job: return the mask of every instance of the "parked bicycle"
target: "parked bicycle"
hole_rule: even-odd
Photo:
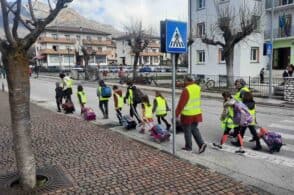
[[[210,89],[215,87],[215,81],[209,78],[208,78],[199,77],[195,79],[196,83],[201,86],[202,89]]]

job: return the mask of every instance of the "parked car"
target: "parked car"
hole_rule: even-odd
[[[187,73],[188,71],[188,69],[183,67],[178,67],[177,70],[177,72],[182,73]]]
[[[144,68],[140,68],[139,71],[140,72],[152,72],[152,69],[149,67],[142,67]]]
[[[155,67],[155,72],[166,72],[166,68],[161,67],[157,67],[156,69]]]

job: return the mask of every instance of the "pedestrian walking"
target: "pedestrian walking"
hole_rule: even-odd
[[[155,94],[155,98],[153,102],[153,110],[152,110],[156,115],[159,126],[161,124],[161,120],[165,123],[166,127],[166,128],[169,132],[171,126],[170,124],[165,118],[167,114],[167,111],[169,111],[169,108],[166,100],[163,96],[159,91],[156,91]]]
[[[184,131],[185,143],[185,147],[182,148],[183,150],[190,151],[192,150],[192,134],[199,148],[199,154],[204,152],[207,146],[204,142],[202,138],[201,134],[198,128],[198,124],[203,121],[202,120],[201,99],[201,87],[193,82],[193,79],[190,77],[186,77],[185,80],[185,87],[182,92],[179,102],[176,109],[176,115],[177,119],[181,114],[181,123],[183,127]]]
[[[140,132],[140,133],[144,133],[146,129],[147,130],[150,130],[153,126],[153,119],[152,106],[147,95],[146,95],[142,97],[142,116],[143,126]]]
[[[241,136],[239,124],[234,123],[233,117],[234,119],[234,110],[233,108],[236,101],[232,96],[230,92],[224,92],[223,91],[222,96],[224,100],[223,107],[223,111],[220,118],[221,122],[221,126],[224,131],[223,135],[221,139],[220,144],[214,143],[212,145],[216,147],[220,149],[224,148],[221,146],[227,141],[229,134],[232,129],[234,129],[234,132],[237,132],[237,136],[240,144],[240,149],[235,153],[245,153],[245,151],[243,149],[243,140]]]
[[[81,110],[81,114],[83,113],[85,106],[85,105],[87,102],[87,97],[83,89],[83,86],[82,85],[78,85],[77,90],[77,95],[79,102]]]
[[[64,98],[68,101],[72,102],[71,96],[73,92],[72,88],[73,86],[73,81],[70,77],[65,75],[64,73],[60,73],[60,75],[59,75],[62,81],[63,87],[63,92]]]
[[[237,90],[237,92],[234,96],[234,99],[239,102],[242,102],[243,94],[246,92],[250,92],[250,89],[246,86],[246,82],[242,79],[237,79],[235,82],[235,86]]]
[[[123,84],[124,83],[125,73],[123,69],[123,67],[120,67],[118,72],[119,82],[121,84]]]
[[[265,71],[264,70],[266,69],[262,68],[260,72],[260,83],[262,83],[263,85],[264,81],[264,77]]]
[[[248,92],[245,92],[243,98],[243,102],[247,107],[250,114],[253,120],[249,125],[241,128],[241,133],[242,139],[244,136],[247,128],[249,128],[250,132],[253,137],[250,141],[251,142],[256,142],[256,146],[252,149],[255,150],[261,150],[262,148],[261,143],[260,145],[260,140],[256,130],[256,104],[253,98],[253,97],[252,93]]]
[[[57,112],[61,112],[61,108],[63,95],[63,91],[62,87],[61,87],[59,82],[56,82],[55,95],[56,102],[57,106]]]
[[[38,78],[39,76],[40,67],[37,65],[35,65],[35,74],[36,74],[35,78]]]
[[[127,102],[130,107],[130,116],[133,117],[135,116],[138,122],[138,123],[142,123],[142,122],[139,116],[136,108],[137,108],[138,103],[141,103],[140,98],[136,95],[138,91],[138,89],[134,86],[132,81],[127,81],[127,84],[128,86],[126,94],[124,98],[124,103],[126,103]]]
[[[97,91],[97,96],[99,99],[99,107],[103,115],[103,119],[107,119],[109,118],[108,113],[108,103],[109,99],[111,96],[111,91],[110,87],[109,87],[105,84],[104,80],[100,80],[99,83],[99,85]]]
[[[118,86],[114,85],[113,87],[113,91],[114,105],[116,113],[116,115],[119,121],[120,125],[122,125],[122,113],[121,113],[124,103],[123,101],[122,90],[119,89]]]

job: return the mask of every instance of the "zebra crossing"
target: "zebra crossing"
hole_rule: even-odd
[[[263,160],[267,162],[272,163],[283,166],[294,168],[294,121],[288,120],[281,120],[281,121],[275,123],[269,124],[268,126],[264,126],[270,130],[268,131],[273,131],[278,133],[282,135],[283,141],[285,145],[283,146],[282,147],[280,152],[278,153],[271,154],[266,151],[268,151],[268,147],[264,142],[262,139],[261,142],[263,149],[262,151],[256,151],[246,148],[245,147],[246,152],[245,154],[241,154],[247,157],[259,160]],[[237,149],[236,147],[232,146],[229,144],[225,144],[223,148],[221,151],[232,153],[234,153]],[[251,136],[244,136],[244,143],[248,143],[251,138]]]

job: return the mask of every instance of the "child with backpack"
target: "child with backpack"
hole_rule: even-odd
[[[77,96],[80,104],[81,110],[81,114],[82,114],[85,107],[85,105],[87,102],[87,97],[83,89],[83,86],[82,85],[78,85],[77,88]]]
[[[147,95],[146,95],[142,97],[142,113],[143,119],[142,117],[143,125],[143,126],[140,132],[140,133],[144,133],[146,129],[147,130],[150,130],[153,126],[153,120],[152,105],[150,103],[149,99]]]
[[[140,90],[134,86],[132,81],[128,80],[127,83],[128,86],[126,94],[124,98],[124,103],[128,103],[128,104],[130,107],[130,116],[133,118],[135,116],[139,124],[143,123],[142,122],[138,114],[137,109],[136,109],[138,104],[142,102],[142,100],[139,94]]]
[[[235,110],[234,112],[234,107],[236,103],[230,92],[223,92],[222,94],[224,101],[224,105],[223,103],[224,108],[220,118],[221,122],[221,126],[224,131],[223,135],[221,139],[220,144],[214,143],[213,142],[213,146],[218,147],[216,148],[222,149],[222,145],[227,141],[229,134],[232,128],[233,129],[237,132],[238,132],[237,136],[240,143],[240,149],[235,152],[238,153],[245,153],[245,151],[243,149],[243,141],[240,130],[240,126],[234,120]]]
[[[169,111],[169,108],[166,100],[159,91],[156,91],[155,94],[155,98],[153,102],[153,110],[152,108],[153,113],[156,113],[156,115],[158,122],[159,126],[161,123],[161,119],[166,125],[166,129],[169,130],[171,126],[165,118],[166,114],[167,116],[167,111]]]
[[[119,89],[118,86],[114,85],[113,87],[113,91],[114,105],[116,111],[116,115],[119,121],[120,125],[122,125],[122,113],[121,113],[123,105],[124,105],[122,93],[122,90]]]
[[[61,87],[59,82],[56,82],[55,95],[57,107],[57,110],[58,108],[57,112],[61,112],[61,108],[63,96],[63,88]]]
[[[108,119],[108,103],[109,99],[111,96],[111,88],[107,86],[103,80],[101,80],[100,79],[99,84],[97,91],[97,96],[99,99],[99,107],[103,115],[103,119]]]

